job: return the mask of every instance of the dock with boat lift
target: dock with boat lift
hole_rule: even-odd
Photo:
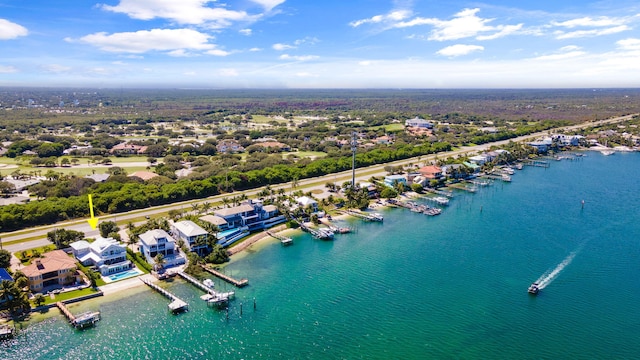
[[[235,298],[235,292],[219,292],[212,288],[208,286],[189,275],[181,271],[176,274],[188,282],[194,285],[208,294],[201,296],[201,299],[205,300],[209,304],[215,304],[219,306],[226,306],[229,300]]]
[[[188,303],[180,299],[168,291],[162,288],[148,280],[143,277],[138,278],[144,283],[164,296],[168,298],[172,301],[168,306],[171,311],[175,313],[188,310]]]
[[[426,187],[428,188],[424,188],[425,191],[442,196],[449,198],[451,198],[454,196],[453,192],[449,191],[445,191],[431,188]]]
[[[275,233],[269,232],[271,231],[266,231],[266,234],[280,241],[282,245],[289,245],[293,243],[293,239],[289,237],[282,236]]]
[[[202,266],[204,270],[221,279],[235,286],[240,288],[245,286],[249,284],[249,280],[245,278],[238,280],[231,277],[218,271],[206,266]]]
[[[69,321],[72,326],[82,329],[93,325],[100,320],[100,312],[87,312],[76,316],[71,313],[65,305],[64,303],[59,301],[55,303],[56,306],[61,312]]]

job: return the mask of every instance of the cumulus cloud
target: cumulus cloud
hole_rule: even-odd
[[[252,29],[248,28],[244,29],[239,30],[239,34],[240,33],[243,35],[248,36],[252,35]]]
[[[616,44],[620,49],[628,51],[640,51],[640,39],[634,38],[628,38],[626,39],[620,40],[616,42]]]
[[[298,56],[294,55],[284,54],[279,57],[279,59],[284,60],[304,61],[306,61],[313,60],[318,58],[318,56],[312,55],[306,55]]]
[[[252,52],[257,52],[262,51],[262,48],[254,47],[252,48],[250,48],[249,51]]]
[[[456,57],[460,56],[467,55],[474,52],[483,51],[485,47],[477,45],[456,44],[451,46],[446,47],[436,52],[436,54],[443,56],[452,57]]]
[[[429,36],[428,40],[442,41],[455,40],[477,36],[477,40],[491,40],[509,35],[517,32],[522,28],[523,24],[511,25],[498,25],[494,26],[488,25],[496,19],[482,18],[476,15],[480,10],[478,7],[473,9],[465,9],[455,14],[451,20],[443,20],[435,18],[429,18],[417,17],[410,20],[396,23],[393,27],[400,28],[405,28],[425,25],[429,25],[434,27]]]
[[[283,51],[296,48],[295,46],[281,43],[277,43],[271,46],[275,50],[279,51]]]
[[[0,19],[0,40],[7,40],[14,39],[19,37],[28,35],[28,30],[24,27],[16,23],[14,23],[5,19]]]
[[[208,43],[212,36],[190,29],[153,29],[151,30],[143,30],[135,32],[128,32],[109,34],[103,32],[87,35],[77,40],[66,38],[65,40],[69,42],[76,41],[94,46],[104,51],[113,52],[132,53],[137,54],[152,51],[161,51],[172,52],[174,56],[186,53],[186,50],[214,50],[216,45]]]
[[[230,26],[233,22],[248,21],[254,21],[258,19],[260,15],[250,15],[244,11],[239,11],[229,10],[220,5],[216,7],[207,6],[213,1],[209,0],[183,0],[179,1],[171,0],[120,0],[119,5],[113,6],[103,4],[99,6],[104,10],[119,13],[123,13],[132,18],[143,20],[151,20],[157,18],[167,19],[180,24],[199,25],[205,25],[212,28],[222,28]],[[255,0],[255,2],[261,5],[277,4],[278,0]]]
[[[230,55],[232,53],[227,51],[219,49],[212,49],[205,52],[205,53],[209,55],[218,56],[222,57]]]
[[[376,15],[372,17],[353,21],[348,24],[354,28],[366,24],[389,23],[394,23],[405,19],[411,16],[411,12],[407,10],[395,10],[387,14],[381,15]]]

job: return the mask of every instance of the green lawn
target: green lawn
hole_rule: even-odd
[[[91,287],[89,287],[84,289],[71,291],[58,294],[55,294],[53,299],[49,296],[45,295],[46,300],[44,304],[47,305],[52,304],[59,301],[64,301],[84,296],[96,293],[99,291]]]
[[[391,132],[396,131],[400,131],[404,129],[404,125],[400,123],[396,123],[392,124],[383,125],[371,127],[370,126],[369,130],[374,130],[383,129],[386,131]]]

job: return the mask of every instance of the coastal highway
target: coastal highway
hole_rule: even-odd
[[[461,155],[483,151],[492,146],[497,146],[505,144],[511,141],[516,142],[529,140],[546,135],[551,131],[558,132],[573,130],[598,125],[625,121],[638,114],[631,114],[610,119],[594,121],[545,131],[502,141],[467,147],[447,152],[402,160],[384,164],[379,164],[364,168],[358,168],[356,172],[356,181],[366,181],[373,176],[381,176],[386,174],[383,167],[406,165],[411,163],[426,162],[445,157]],[[14,252],[50,244],[46,237],[46,233],[54,229],[59,228],[84,232],[88,238],[98,235],[98,231],[91,229],[86,219],[69,221],[12,232],[0,233],[0,238],[4,249]],[[99,216],[99,221],[116,221],[122,229],[130,221],[137,223],[143,222],[146,216],[153,218],[172,210],[183,210],[190,211],[192,204],[201,204],[205,202],[212,204],[220,204],[223,198],[228,198],[244,194],[250,197],[255,196],[262,188],[239,192],[222,194],[206,198],[141,209],[123,213]],[[307,191],[320,190],[324,193],[326,183],[331,182],[340,183],[351,180],[351,170],[320,177],[300,180],[295,190],[300,189]],[[272,185],[273,190],[283,189],[291,191],[291,183]],[[21,241],[24,239],[33,239],[28,241]]]

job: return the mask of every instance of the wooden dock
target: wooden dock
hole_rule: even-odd
[[[170,310],[174,313],[182,311],[188,310],[188,303],[180,299],[166,290],[154,284],[148,280],[143,277],[138,278],[144,283],[164,296],[168,298],[173,301],[168,305]]]
[[[366,221],[378,222],[382,222],[384,217],[380,214],[376,213],[363,213],[358,211],[348,210],[344,210],[342,211],[338,211],[341,213],[357,217]]]
[[[524,160],[523,163],[525,165],[530,166],[547,168],[550,166],[549,162],[540,160]]]
[[[225,281],[237,287],[242,287],[247,286],[249,282],[248,279],[244,278],[240,280],[235,279],[209,267],[205,266],[202,266],[204,270]]]
[[[477,191],[476,189],[472,187],[467,187],[469,186],[459,183],[455,183],[457,184],[452,184],[446,185],[449,187],[465,191],[474,193]]]
[[[89,312],[78,315],[77,317],[71,313],[65,305],[61,302],[56,302],[55,304],[60,310],[63,315],[69,320],[70,324],[77,328],[85,328],[91,326],[100,319],[100,312]]]
[[[282,245],[289,245],[293,243],[293,239],[289,237],[285,237],[277,234],[278,233],[273,233],[269,231],[266,231],[266,234],[280,241]]]

